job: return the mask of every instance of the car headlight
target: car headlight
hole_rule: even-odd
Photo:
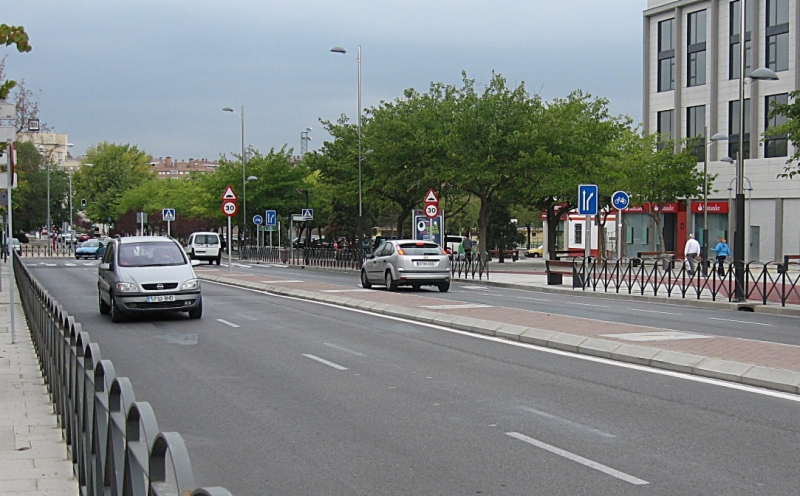
[[[117,283],[116,284],[116,290],[119,292],[136,292],[138,291],[138,287],[134,284],[125,282],[119,282]]]
[[[182,288],[184,290],[198,289],[200,285],[198,279],[190,279],[183,283]]]

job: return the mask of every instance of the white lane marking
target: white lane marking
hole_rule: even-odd
[[[241,326],[232,323],[228,321],[221,319],[215,319],[218,321],[224,324],[234,328],[238,328]]]
[[[231,265],[233,266],[245,268],[251,268],[251,266],[250,265],[246,265],[239,263],[232,263]]]
[[[531,408],[524,406],[519,407],[526,411],[555,421],[561,423],[583,430],[587,430],[598,435],[609,438],[616,438],[616,436],[599,430],[593,427],[561,417]]]
[[[646,485],[650,483],[643,480],[599,463],[567,451],[551,445],[542,442],[535,439],[516,432],[505,433],[509,436],[573,461],[616,478],[634,485]]]
[[[648,310],[630,308],[627,310],[646,313],[650,313],[661,314],[679,316],[683,315],[684,314],[667,312],[662,311]]]
[[[56,267],[57,265],[58,264],[45,263],[47,262],[41,264],[49,267]]]
[[[76,265],[77,264],[67,262],[66,261],[64,265],[70,267],[75,267]]]
[[[83,263],[84,266],[93,266],[98,265],[98,262],[92,262],[88,263]]]
[[[527,300],[538,301],[549,302],[552,300],[548,299],[537,298],[527,297],[517,297],[518,299]]]
[[[283,269],[288,268],[288,265],[271,264],[264,267],[270,267],[279,268]]]
[[[274,284],[293,283],[301,283],[305,281],[299,280],[269,280],[267,281],[260,281],[261,283],[270,284]]]
[[[356,292],[371,292],[373,291],[369,289],[365,289],[361,288],[362,289],[348,289],[326,290],[322,290],[319,292],[331,293],[335,293]]]
[[[421,306],[423,308],[445,310],[452,309],[462,309],[485,308],[490,308],[493,306],[484,304],[470,303],[465,303],[463,304],[439,305],[425,305]]]
[[[336,349],[353,354],[359,356],[364,356],[364,354],[347,348],[330,343],[323,343],[323,344],[332,348]]]
[[[332,362],[326,360],[311,354],[304,354],[302,355],[306,357],[336,369],[339,370],[347,370],[347,368]]]
[[[261,290],[251,289],[213,281],[205,281],[206,283],[218,285],[274,297],[319,305],[352,312],[429,328],[473,338],[542,352],[587,361],[664,376],[726,388],[800,403],[800,395],[772,390],[709,378],[665,370],[603,358],[580,354],[531,344],[512,341],[502,338],[463,331],[438,325],[391,316],[379,314],[355,308],[343,307],[338,305],[271,293]]]
[[[573,302],[572,305],[584,306],[593,307],[605,308],[609,308],[609,306],[605,305],[589,304],[583,303],[579,303]]]
[[[238,315],[245,318],[249,320],[256,321],[260,320],[259,319],[243,314],[239,313]]]
[[[712,336],[686,332],[666,331],[664,332],[628,333],[616,334],[605,334],[601,336],[630,341],[637,341],[641,342],[654,341],[679,340],[696,339],[710,339],[717,336]]]
[[[709,317],[710,320],[714,320],[728,322],[757,325],[766,326],[771,326],[771,324],[754,322],[746,321],[735,320],[729,319],[725,319]]]

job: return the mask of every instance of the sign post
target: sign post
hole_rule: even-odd
[[[429,228],[429,235],[431,239],[434,239],[434,230],[433,232],[434,223],[433,219],[439,216],[439,200],[434,190],[430,188],[425,198],[425,215],[430,219]],[[444,239],[440,245],[440,246],[444,247]]]
[[[617,255],[620,260],[623,256],[623,248],[624,242],[623,238],[624,234],[623,219],[623,213],[628,207],[630,202],[629,195],[623,191],[617,191],[612,196],[612,206],[617,209],[617,224],[618,228],[617,241]]]
[[[257,246],[260,250],[261,244],[261,231],[260,227],[263,222],[263,217],[260,215],[256,214],[253,218],[253,222],[257,227],[256,231],[257,235]]]
[[[277,216],[275,210],[267,210],[265,213],[265,225],[273,228],[277,226]],[[272,229],[269,230],[270,236],[270,249],[272,246]],[[279,242],[280,245],[280,239]]]
[[[235,215],[238,211],[238,197],[233,189],[232,185],[228,185],[225,190],[221,198],[222,201],[221,208],[223,212],[228,218],[227,225],[228,229],[227,236],[228,272],[231,273],[231,254],[232,236],[231,217]]]
[[[579,185],[578,192],[579,215],[585,215],[585,257],[588,261],[591,255],[591,216],[596,216],[598,213],[598,185]]]

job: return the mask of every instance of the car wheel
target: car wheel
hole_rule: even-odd
[[[111,307],[103,301],[101,296],[98,293],[99,306],[99,310],[100,314],[105,315],[109,314],[110,310],[111,312]]]
[[[440,283],[438,286],[439,291],[442,292],[446,292],[449,290],[450,286],[450,282],[445,282],[447,283]]]
[[[200,299],[198,306],[188,312],[190,320],[191,319],[200,319],[202,315],[203,308],[202,307],[202,299]]]
[[[111,305],[110,303],[110,314],[112,322],[117,323],[124,321],[124,317],[120,311],[112,293],[110,296]]]
[[[77,260],[81,259],[80,258],[80,256],[76,255],[75,258]]]
[[[367,289],[371,289],[372,285],[368,279],[366,271],[362,269],[361,274],[361,284],[363,288]]]
[[[385,277],[385,285],[387,290],[390,291],[396,291],[397,287],[397,285],[394,280],[390,271],[387,271]]]
[[[221,262],[221,255],[218,255],[216,259],[216,265],[218,265],[219,266]]]

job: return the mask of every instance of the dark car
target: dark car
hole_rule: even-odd
[[[110,314],[113,322],[120,322],[129,314],[138,314],[169,311],[178,312],[188,312],[190,318],[199,319],[202,315],[202,300],[200,282],[192,267],[200,262],[196,260],[190,260],[182,248],[174,239],[164,236],[138,236],[114,239],[110,242],[98,270],[99,310],[101,314]]]

